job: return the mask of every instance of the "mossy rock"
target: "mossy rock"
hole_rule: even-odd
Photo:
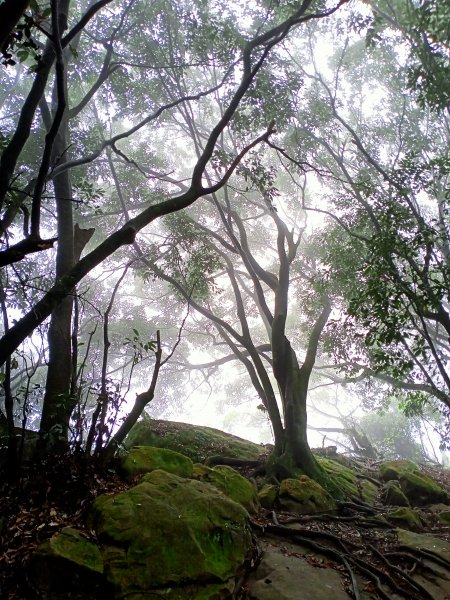
[[[439,521],[444,524],[449,525],[450,525],[450,510],[444,510],[446,511],[439,512],[437,516]]]
[[[336,510],[336,503],[328,492],[318,483],[305,475],[292,479],[286,479],[281,482],[278,499],[281,509],[301,514],[328,512],[332,512]]]
[[[400,476],[404,473],[409,472],[420,472],[418,466],[414,462],[407,460],[393,460],[379,464],[379,476],[382,481],[399,480]]]
[[[256,489],[253,484],[234,469],[228,466],[218,466],[211,468],[201,464],[196,464],[194,467],[193,477],[200,481],[206,482],[214,486],[234,501],[239,503],[251,513],[256,513],[260,506]]]
[[[121,467],[125,475],[130,479],[139,474],[144,474],[159,469],[179,476],[188,478],[192,477],[193,471],[193,463],[191,459],[177,452],[167,449],[148,446],[138,446],[132,448],[121,460]]]
[[[336,482],[345,493],[346,496],[359,496],[358,480],[354,472],[346,466],[338,462],[324,457],[316,456],[316,459],[320,465]]]
[[[376,484],[369,480],[362,477],[359,482],[360,486],[360,496],[362,500],[369,504],[373,504],[376,500],[379,492],[379,488]]]
[[[394,480],[390,480],[383,486],[381,496],[383,503],[388,506],[392,506],[409,507],[410,504],[408,499],[403,492],[398,481]]]
[[[406,507],[401,507],[385,515],[388,520],[389,521],[398,526],[414,530],[419,530],[423,529],[423,525],[418,513],[410,508]]]
[[[420,472],[411,472],[405,471],[400,476],[400,483],[402,490],[412,506],[423,506],[439,502],[448,503],[449,497],[447,491],[435,482],[435,481],[425,474]]]
[[[361,498],[364,502],[373,503],[378,494],[378,488],[374,483],[362,477],[358,477],[354,470],[350,468],[341,461],[340,457],[333,459],[317,456],[316,458],[321,467],[330,475],[340,489],[344,492],[344,496],[349,497],[355,496]]]
[[[251,549],[251,534],[248,521],[248,513],[242,506],[228,498],[213,486],[201,481],[182,478],[161,470],[156,470],[144,476],[138,485],[113,496],[100,496],[94,502],[89,515],[89,526],[95,530],[102,546],[106,577],[113,590],[112,597],[119,598],[142,594],[158,597],[170,588],[177,591],[179,598],[200,598],[199,594],[192,592],[192,586],[200,585],[199,591],[207,585],[228,582],[244,562]]]
[[[103,561],[99,548],[85,537],[82,533],[71,527],[66,527],[41,544],[31,558],[28,573],[29,579],[34,589],[38,590],[41,596],[50,600],[68,597],[81,600],[97,598],[98,591],[103,587]]]
[[[195,462],[202,462],[210,456],[217,455],[248,460],[257,460],[261,454],[265,452],[265,447],[213,428],[169,421],[144,419],[138,422],[132,429],[125,440],[125,444],[128,449],[134,446],[150,446],[166,448],[179,452],[190,458]]]
[[[278,495],[278,490],[279,490],[278,486],[272,484],[266,483],[261,488],[258,492],[258,498],[260,503],[262,507],[268,509],[272,509],[277,499]]]

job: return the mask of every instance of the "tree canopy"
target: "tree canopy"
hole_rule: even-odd
[[[404,408],[417,415],[429,404],[447,416],[450,408],[450,246],[448,124],[450,100],[448,7],[439,2],[359,2],[320,0],[269,3],[176,2],[51,0],[15,3],[0,3],[2,66],[0,161],[1,304],[3,329],[0,346],[3,390],[2,419],[6,424],[11,455],[18,457],[16,426],[39,428],[40,454],[70,447],[109,461],[149,402],[182,404],[178,383],[196,370],[209,383],[211,372],[224,365],[238,364],[256,402],[269,417],[275,441],[269,468],[280,478],[296,469],[327,482],[310,451],[307,438],[307,403],[310,384],[324,375],[337,382],[377,378],[386,387],[406,392]],[[194,356],[201,351],[210,357],[201,364]],[[139,386],[141,390],[130,405],[129,396]]]

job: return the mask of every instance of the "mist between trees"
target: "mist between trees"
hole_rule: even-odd
[[[360,2],[356,1],[250,2],[40,1],[20,3],[4,0],[0,8],[0,39],[4,41],[0,116],[1,304],[3,333],[0,344],[3,395],[1,418],[13,471],[26,448],[22,431],[39,430],[38,454],[68,450],[110,461],[141,413],[177,418],[196,394],[220,399],[222,415],[242,403],[249,407],[248,420],[270,429],[274,438],[270,467],[281,478],[296,468],[322,481],[326,478],[309,450],[306,414],[314,409],[314,426],[327,441],[337,442],[350,452],[438,460],[437,445],[447,443],[450,402],[449,341],[450,337],[449,152],[449,7],[437,2]],[[381,407],[391,416],[384,420],[373,412]]]

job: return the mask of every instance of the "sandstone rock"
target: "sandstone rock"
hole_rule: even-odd
[[[400,487],[400,483],[396,480],[390,480],[383,486],[382,491],[382,499],[384,503],[388,506],[394,506],[409,507],[410,503]]]
[[[350,596],[343,590],[343,582],[338,572],[330,568],[318,568],[311,565],[305,560],[298,556],[301,551],[300,547],[294,546],[291,553],[284,554],[274,548],[267,547],[257,571],[250,577],[248,596],[249,600],[294,600],[302,598],[309,600],[349,600]]]
[[[253,484],[234,469],[228,466],[218,466],[211,468],[197,463],[194,467],[193,477],[200,481],[206,482],[214,486],[234,501],[239,503],[251,513],[256,513],[259,509],[259,502],[257,492]]]
[[[392,461],[388,461],[380,464],[379,469],[380,479],[384,481],[399,480],[401,474],[408,472],[419,472],[418,466],[414,462],[407,460],[394,460]]]
[[[355,471],[340,462],[341,458],[338,454],[336,460],[329,459],[320,457],[316,457],[320,465],[324,468],[327,473],[333,477],[337,484],[345,493],[346,497],[359,497],[364,501],[368,503],[372,503],[378,494],[378,487],[371,481],[362,477],[358,477]]]
[[[398,526],[405,527],[409,529],[415,530],[419,530],[423,528],[422,522],[418,513],[410,508],[408,507],[401,507],[385,515],[388,520]]]
[[[38,591],[41,597],[47,600],[59,600],[66,597],[78,600],[94,600],[103,583],[103,562],[99,548],[85,537],[82,533],[71,527],[65,527],[51,538],[42,543],[32,557],[29,565],[28,574],[29,580],[33,588]]]
[[[279,502],[282,509],[300,514],[316,513],[321,512],[328,512],[336,510],[336,506],[335,502],[328,492],[319,484],[305,475],[292,479],[286,479],[281,482],[279,493]]]
[[[278,486],[271,484],[264,484],[258,493],[258,498],[261,506],[267,509],[272,509],[274,505],[278,495]]]
[[[235,458],[257,460],[260,455],[266,451],[265,447],[213,428],[183,423],[159,420],[154,420],[146,418],[138,422],[131,430],[125,441],[127,448],[134,446],[151,446],[167,448],[181,453],[189,457],[195,462],[203,462],[208,456],[217,455]]]
[[[201,481],[185,479],[161,470],[157,470],[144,476],[140,484],[124,492],[111,496],[101,496],[94,501],[90,515],[90,526],[94,528],[103,547],[103,556],[106,577],[112,589],[112,598],[133,597],[151,598],[160,596],[172,600],[196,598],[227,598],[234,574],[243,563],[251,547],[251,534],[248,525],[248,513],[243,507],[228,498],[214,487]],[[228,592],[214,596],[202,596],[207,587],[211,585]]]
[[[121,459],[121,466],[126,476],[130,479],[139,474],[144,474],[160,469],[179,476],[188,478],[192,477],[193,471],[193,463],[189,458],[177,452],[167,449],[148,446],[138,446],[133,448]]]
[[[442,502],[448,502],[449,498],[448,493],[439,485],[424,473],[416,472],[410,472],[406,471],[401,474],[399,479],[402,490],[412,506],[424,506],[430,504]]]

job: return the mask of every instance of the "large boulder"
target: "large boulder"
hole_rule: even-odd
[[[32,587],[39,592],[40,597],[50,600],[59,600],[66,597],[78,600],[95,600],[103,584],[103,561],[99,548],[76,529],[69,527],[65,527],[51,538],[42,543],[31,558],[28,573],[28,578]]]
[[[381,479],[387,482],[392,481],[398,481],[404,495],[412,506],[423,506],[441,502],[444,503],[449,503],[449,493],[426,474],[420,471],[416,464],[411,461],[402,460],[383,462],[379,468]]]
[[[316,459],[325,471],[332,477],[335,482],[347,497],[359,497],[364,501],[368,503],[373,503],[378,493],[378,487],[371,481],[362,475],[358,476],[357,472],[337,460],[323,457],[316,456]]]
[[[228,466],[218,466],[211,468],[197,463],[194,467],[193,477],[201,481],[209,483],[214,486],[234,501],[239,503],[251,513],[256,513],[260,508],[257,492],[253,484],[234,469]]]
[[[258,498],[260,503],[262,507],[271,510],[274,506],[278,496],[278,486],[269,483],[265,483],[258,492]]]
[[[159,469],[182,477],[191,478],[193,473],[193,463],[189,458],[177,452],[167,449],[148,446],[133,447],[121,460],[121,467],[126,476],[130,479],[139,474],[144,474]]]
[[[394,480],[390,480],[382,487],[381,494],[381,498],[385,505],[392,506],[409,507],[410,503],[402,490],[398,481]]]
[[[213,428],[208,427],[170,421],[146,419],[137,422],[124,441],[127,448],[134,446],[151,446],[167,448],[181,453],[189,457],[195,462],[204,462],[206,458],[217,455],[248,460],[257,460],[261,454],[267,451],[265,447]]]
[[[419,472],[418,466],[414,462],[407,460],[392,460],[384,462],[379,465],[379,476],[382,481],[399,480],[401,475],[408,472]]]
[[[399,527],[415,530],[419,530],[423,529],[423,525],[419,514],[415,511],[408,507],[403,506],[392,511],[385,515],[388,521]]]
[[[282,481],[280,485],[278,501],[282,510],[290,511],[300,514],[331,512],[336,510],[336,503],[328,492],[318,483],[305,475],[292,479],[286,479]]]
[[[404,472],[399,479],[401,487],[405,495],[408,499],[412,506],[423,506],[440,502],[445,503],[449,501],[449,496],[446,490],[436,483],[435,481],[425,474],[420,472]]]
[[[199,598],[223,598],[229,596],[235,573],[244,562],[251,548],[251,534],[248,524],[248,513],[242,506],[228,498],[213,486],[204,482],[182,478],[161,470],[156,470],[144,476],[138,485],[124,492],[111,496],[101,496],[94,501],[88,522],[95,531],[102,546],[106,577],[111,587],[111,598],[148,598],[161,595],[167,600]]]

